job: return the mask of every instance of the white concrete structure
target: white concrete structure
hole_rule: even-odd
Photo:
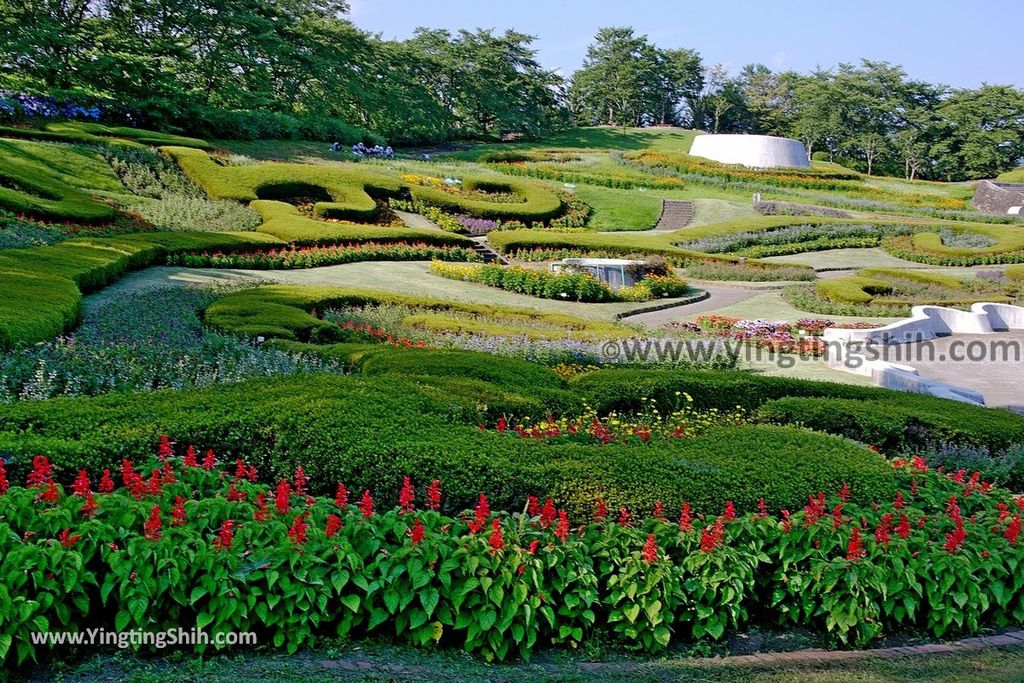
[[[690,155],[705,158],[725,164],[739,164],[753,168],[777,168],[781,167],[800,168],[810,168],[811,164],[806,150],[803,144],[796,140],[778,137],[758,135],[709,134],[696,136],[690,150]]]
[[[586,272],[606,283],[614,289],[635,284],[640,279],[645,261],[635,260],[607,258],[566,258],[550,264],[548,269],[552,272]]]
[[[890,362],[879,357],[879,353],[866,348],[874,345],[903,344],[924,341],[955,334],[990,334],[1012,330],[1024,330],[1024,307],[993,303],[976,303],[967,311],[938,306],[914,306],[910,317],[882,327],[867,329],[827,329],[822,336],[827,345],[827,363],[832,368],[871,377],[876,384],[888,388],[932,395],[981,405],[985,404],[983,396],[975,390],[956,386],[921,377],[913,366]]]

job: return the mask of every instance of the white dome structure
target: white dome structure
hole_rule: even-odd
[[[726,164],[739,164],[753,168],[810,168],[811,164],[806,149],[800,141],[791,139],[771,136],[734,134],[710,134],[695,136],[689,154]]]

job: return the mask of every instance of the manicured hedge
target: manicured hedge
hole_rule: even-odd
[[[828,280],[821,280],[814,284],[819,295],[831,301],[842,303],[868,304],[879,294],[886,294],[892,291],[892,286],[889,282],[875,278],[860,276],[849,276]]]
[[[865,447],[846,440],[787,427],[754,426],[717,429],[697,438],[599,446],[568,442],[544,442],[477,428],[478,398],[454,393],[437,394],[393,373],[378,377],[322,376],[263,380],[191,392],[163,392],[21,403],[0,408],[0,451],[14,458],[11,468],[19,480],[33,455],[48,453],[61,473],[72,477],[80,468],[117,470],[122,458],[154,450],[160,434],[167,433],[176,441],[212,447],[223,460],[245,457],[266,477],[292,472],[298,464],[328,494],[332,482],[343,481],[353,490],[372,488],[390,500],[405,474],[412,473],[420,480],[440,479],[445,482],[447,504],[454,509],[471,506],[480,491],[490,491],[494,507],[519,508],[528,495],[551,495],[577,515],[589,514],[598,495],[612,505],[650,511],[656,501],[691,501],[698,511],[719,511],[729,498],[741,509],[753,509],[762,496],[771,508],[798,508],[817,490],[837,490],[846,480],[859,501],[890,499],[893,492],[892,468]],[[451,388],[456,380],[446,377],[439,387]]]
[[[518,195],[520,202],[490,202],[460,197],[436,188],[405,183],[379,170],[355,164],[324,166],[303,164],[268,162],[244,166],[222,166],[202,151],[177,147],[165,147],[161,149],[174,158],[187,176],[213,198],[252,201],[258,199],[279,199],[299,196],[320,199],[313,209],[319,216],[352,220],[370,220],[378,210],[374,198],[405,195],[434,206],[461,211],[478,217],[512,219],[530,222],[551,219],[561,211],[561,201],[554,193],[533,183],[506,181],[500,183],[500,189]],[[494,188],[495,182],[469,178],[463,180],[464,187]]]
[[[52,146],[4,141],[0,140],[0,207],[18,213],[32,214],[39,217],[58,220],[89,222],[107,220],[113,217],[115,212],[112,207],[94,199],[84,190],[72,183],[69,170],[51,165],[52,159],[44,155]],[[116,176],[106,167],[108,179],[116,182]],[[74,163],[81,163],[88,160],[75,157]]]
[[[738,407],[759,412],[764,419],[785,424],[801,424],[815,429],[889,446],[901,445],[919,446],[931,441],[949,440],[981,444],[997,450],[1014,443],[1024,443],[1024,418],[1004,410],[975,406],[939,398],[872,387],[763,376],[743,372],[609,369],[579,375],[570,380],[570,387],[599,412],[630,412],[642,409],[652,399],[661,412],[671,411],[682,399],[676,392],[689,394],[698,408],[728,411]]]
[[[272,285],[227,294],[207,308],[205,316],[206,323],[237,334],[324,344],[343,341],[344,333],[338,325],[318,318],[312,312],[337,307],[390,303],[431,310],[416,319],[417,323],[429,324],[432,318],[447,328],[446,312],[467,313],[500,318],[502,325],[482,321],[479,326],[495,328],[496,332],[509,334],[509,327],[520,322],[541,322],[561,327],[556,336],[563,337],[569,329],[578,338],[617,338],[629,335],[630,330],[608,322],[581,319],[566,315],[502,306],[458,302],[358,288],[318,286]],[[519,326],[519,334],[542,336]]]
[[[46,124],[40,128],[0,127],[0,136],[7,137],[84,144],[105,144],[113,140],[125,140],[149,146],[172,145],[209,150],[212,146],[204,140],[138,128],[118,126],[108,126],[96,123],[67,121]]]
[[[1017,282],[1024,282],[1024,265],[1018,265],[1016,266],[1012,266],[1006,269],[1006,275],[1008,279]]]
[[[56,245],[36,248],[0,250],[0,340],[0,349],[49,339],[73,326],[79,318],[82,293],[103,287],[130,270],[158,263],[170,252],[209,249],[227,250],[285,245],[271,236],[257,233],[175,233],[136,234],[113,238],[88,238],[69,240]]]

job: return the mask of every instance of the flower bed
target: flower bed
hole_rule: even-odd
[[[386,243],[360,242],[356,243],[314,247],[292,247],[256,252],[226,253],[218,252],[207,253],[193,252],[170,255],[167,259],[167,264],[189,267],[208,267],[270,269],[286,269],[318,267],[364,261],[423,261],[427,260],[446,261],[475,261],[480,259],[472,249],[454,246],[438,246],[421,243]]]
[[[683,500],[656,501],[650,510],[612,509],[595,499],[590,518],[572,517],[550,499],[527,498],[524,513],[493,512],[483,492],[472,510],[446,515],[444,482],[403,479],[394,508],[369,489],[359,492],[337,483],[333,497],[309,496],[309,480],[302,469],[262,484],[255,469],[241,460],[221,472],[213,452],[178,449],[165,437],[157,461],[140,472],[126,459],[118,472],[80,472],[67,488],[56,480],[47,458],[37,456],[24,486],[12,484],[0,468],[0,544],[4,565],[0,660],[11,666],[49,653],[31,643],[33,631],[79,631],[83,624],[119,631],[187,628],[256,633],[259,641],[293,653],[323,637],[386,637],[423,647],[454,646],[492,660],[523,656],[548,646],[578,646],[594,638],[643,653],[659,653],[675,641],[722,637],[740,627],[763,624],[818,629],[845,643],[864,645],[883,633],[919,629],[938,637],[1021,622],[1024,587],[1015,577],[1023,557],[1021,501],[961,470],[949,477],[929,469],[922,459],[892,461],[900,486],[894,498],[863,506],[851,501],[851,487],[811,495],[802,510],[772,510],[762,501],[748,510],[727,501],[721,509],[700,509]]]
[[[825,343],[821,337],[824,330],[836,326],[835,322],[825,319],[801,319],[793,323],[787,321],[749,320],[717,315],[700,316],[693,322],[674,322],[666,324],[667,328],[704,336],[745,342],[774,351],[814,356],[822,355],[825,350]],[[859,327],[859,324],[841,326],[844,327]],[[866,328],[874,325],[865,323]]]

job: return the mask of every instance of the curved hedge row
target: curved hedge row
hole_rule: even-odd
[[[520,200],[515,202],[490,202],[457,196],[437,188],[405,183],[378,170],[354,165],[319,166],[303,164],[268,162],[245,166],[230,166],[220,164],[202,151],[177,147],[161,147],[162,151],[174,158],[188,177],[213,198],[252,201],[259,199],[279,199],[299,196],[320,199],[314,206],[314,212],[324,217],[365,221],[371,219],[377,211],[375,199],[399,195],[406,193],[416,200],[435,206],[456,210],[479,217],[512,219],[526,222],[543,221],[555,217],[562,209],[561,201],[553,192],[532,183],[500,181],[501,189],[517,195]],[[496,182],[467,177],[463,185],[470,189],[474,187],[491,188]]]
[[[872,387],[763,376],[739,372],[668,370],[616,369],[597,371],[575,376],[568,385],[599,412],[633,412],[650,405],[651,399],[662,413],[671,412],[680,401],[677,392],[690,394],[697,408],[727,411],[740,407],[746,410],[759,411],[763,419],[784,424],[797,424],[879,445],[917,447],[932,441],[952,441],[984,445],[996,451],[1024,441],[1024,417],[1005,410],[975,406],[945,399]]]
[[[106,144],[112,141],[133,143],[152,146],[171,145],[201,149],[209,149],[213,146],[201,139],[181,136],[144,129],[121,126],[108,126],[97,123],[66,121],[60,122],[48,123],[38,128],[27,128],[7,126],[0,126],[0,136],[5,137],[79,144]]]
[[[729,498],[741,509],[753,509],[762,496],[772,509],[799,507],[814,492],[836,490],[846,481],[860,502],[890,499],[894,491],[892,467],[865,447],[846,440],[789,427],[755,426],[718,428],[696,438],[598,446],[569,442],[545,442],[477,428],[477,397],[468,394],[480,383],[471,379],[465,391],[441,396],[431,390],[430,377],[421,375],[420,386],[403,376],[414,369],[406,364],[378,376],[323,376],[264,380],[189,392],[165,392],[16,404],[0,408],[0,450],[14,457],[11,468],[20,479],[35,454],[47,453],[61,472],[69,476],[81,469],[117,468],[123,458],[154,450],[161,434],[169,434],[175,441],[211,446],[223,461],[244,457],[266,477],[293,472],[298,465],[329,494],[332,482],[343,481],[354,490],[370,488],[391,500],[403,475],[411,473],[424,480],[438,478],[445,482],[447,505],[456,510],[472,505],[480,491],[490,491],[495,507],[519,508],[528,495],[552,496],[576,515],[589,514],[596,496],[613,506],[649,511],[657,501],[691,501],[697,510],[718,511]],[[458,383],[449,377],[440,384],[448,390]]]
[[[515,320],[543,322],[567,328],[578,338],[617,338],[633,334],[630,330],[612,323],[528,309],[459,302],[359,288],[343,287],[287,285],[272,285],[230,293],[219,299],[206,309],[205,320],[208,324],[240,335],[327,344],[345,340],[344,331],[336,324],[319,318],[312,312],[338,307],[389,303],[430,310],[442,316],[446,311],[510,319],[514,325]]]

